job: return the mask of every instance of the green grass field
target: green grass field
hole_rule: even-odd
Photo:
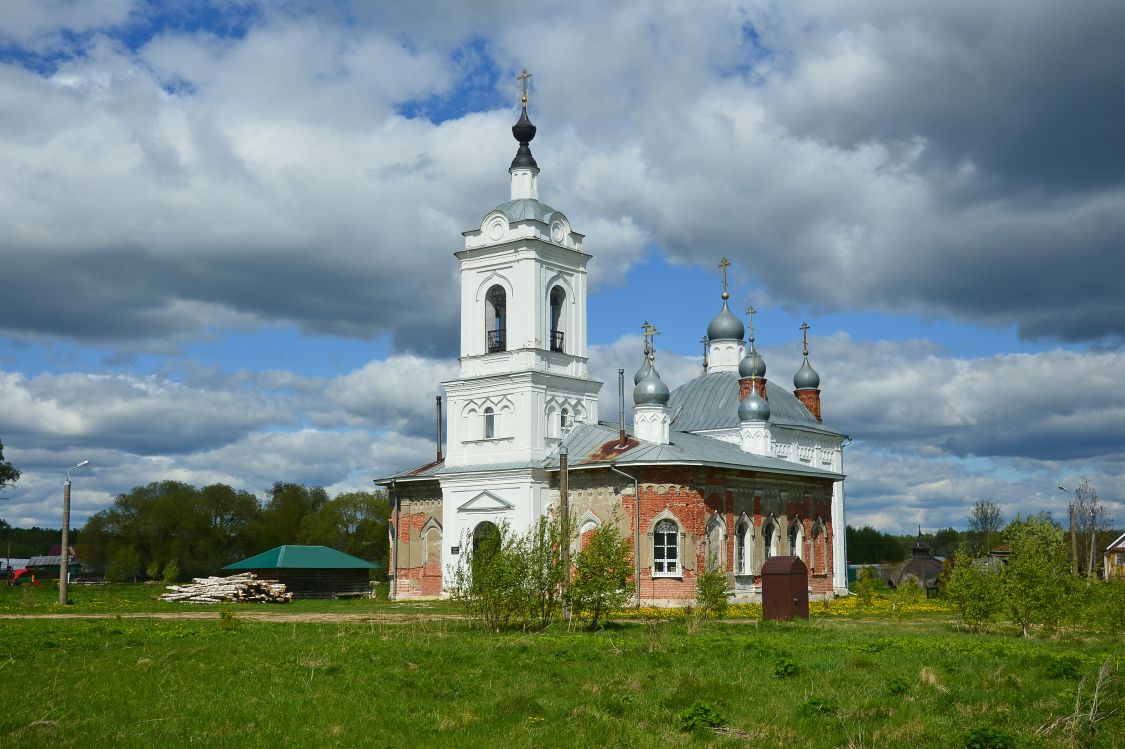
[[[426,610],[368,601],[369,612],[414,611],[421,617],[412,621],[286,622],[240,621],[236,606],[226,618],[205,620],[102,619],[92,620],[0,620],[0,746],[334,746],[583,747],[587,746],[962,747],[970,730],[989,727],[1012,738],[1018,747],[1125,747],[1125,719],[1119,683],[1103,690],[1097,732],[1071,736],[1062,724],[1042,737],[1038,730],[1073,712],[1080,679],[1094,676],[1107,658],[1117,670],[1125,665],[1120,640],[1071,636],[1025,640],[1008,631],[973,636],[934,616],[891,620],[836,618],[782,625],[756,622],[629,622],[595,634],[561,628],[538,634],[487,634],[459,621],[425,617]],[[316,602],[308,611],[357,613],[357,601]],[[143,595],[128,589],[119,592],[118,608],[149,606]],[[67,609],[111,605],[104,596]],[[6,612],[19,607],[5,598]]]

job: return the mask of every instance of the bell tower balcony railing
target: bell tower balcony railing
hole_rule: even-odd
[[[561,353],[564,352],[564,331],[553,330],[550,335],[550,350],[553,352],[557,352]]]
[[[489,330],[487,333],[487,340],[486,345],[488,353],[502,352],[506,350],[506,338],[504,330]]]

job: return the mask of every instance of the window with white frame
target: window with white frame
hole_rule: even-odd
[[[794,517],[790,522],[789,527],[789,541],[790,555],[804,559],[803,548],[804,540],[803,525],[798,517]]]
[[[678,543],[679,537],[679,527],[673,520],[663,519],[657,523],[654,529],[653,542],[653,576],[680,576]]]
[[[763,537],[764,559],[768,559],[778,554],[777,543],[778,529],[775,521],[770,519],[763,530]]]
[[[493,407],[486,407],[484,411],[484,431],[483,435],[485,439],[493,439],[495,436],[495,421],[496,417]]]
[[[747,574],[748,570],[746,550],[747,544],[747,537],[749,534],[749,526],[745,521],[741,521],[736,529],[735,549],[736,559],[736,569],[739,574]]]

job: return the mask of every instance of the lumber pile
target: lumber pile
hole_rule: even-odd
[[[285,585],[276,581],[257,578],[254,573],[244,573],[225,577],[216,577],[194,578],[191,584],[169,586],[169,592],[161,596],[161,600],[194,603],[244,602],[285,603],[292,601],[292,593],[287,591]]]

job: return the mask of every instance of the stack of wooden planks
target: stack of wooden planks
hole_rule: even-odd
[[[191,585],[169,586],[169,592],[161,596],[161,600],[194,603],[242,602],[286,603],[291,601],[292,593],[288,592],[285,585],[276,581],[260,579],[253,573],[244,573],[225,577],[193,578]]]

